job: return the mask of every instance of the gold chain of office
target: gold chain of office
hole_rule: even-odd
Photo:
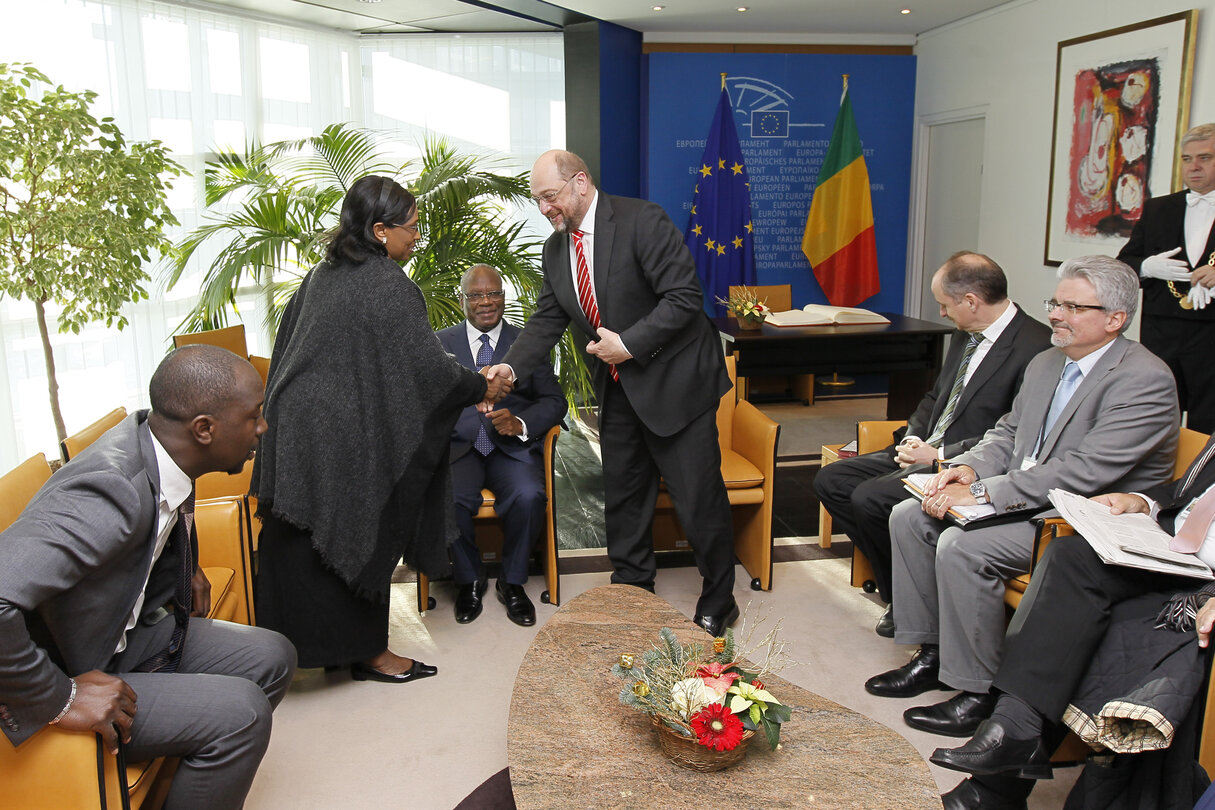
[[[1187,295],[1180,292],[1175,288],[1173,281],[1168,281],[1167,285],[1170,292],[1178,301],[1178,305],[1185,310],[1189,310],[1194,307]],[[1212,252],[1206,265],[1215,267],[1215,252]]]

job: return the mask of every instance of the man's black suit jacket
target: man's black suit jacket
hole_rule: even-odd
[[[453,462],[471,449],[481,424],[486,426],[488,435],[497,449],[521,461],[526,460],[533,450],[541,446],[546,433],[566,415],[568,404],[551,365],[546,361],[538,364],[529,375],[518,378],[512,391],[494,407],[507,409],[527,425],[529,440],[522,443],[517,437],[500,435],[474,405],[463,409],[453,429],[450,457]],[[439,331],[437,335],[444,348],[466,367],[477,370],[467,337],[466,322]],[[495,347],[491,364],[500,362],[520,333],[517,327],[503,321],[498,343]]]
[[[947,459],[958,455],[975,445],[1000,417],[1009,412],[1022,382],[1026,366],[1033,357],[1050,347],[1050,328],[1027,314],[1023,308],[1019,307],[1016,314],[987,353],[963,390],[953,420],[945,432],[943,440],[944,455]],[[947,404],[969,334],[959,329],[954,334],[941,371],[932,389],[925,395],[908,421],[906,433],[924,439],[928,438]]]
[[[1199,454],[1179,479],[1147,490],[1143,494],[1155,501],[1159,507],[1158,522],[1163,529],[1171,534],[1175,533],[1174,524],[1175,518],[1193,498],[1199,496],[1215,483],[1215,462],[1209,456],[1215,443],[1215,438],[1211,438]]]
[[[593,275],[602,326],[618,333],[633,357],[618,367],[619,382],[633,410],[649,430],[660,436],[673,436],[706,411],[715,408],[730,386],[719,335],[704,313],[702,292],[693,261],[680,233],[660,206],[640,199],[611,196],[599,191],[594,226]],[[583,344],[596,337],[579,303],[570,267],[568,234],[553,232],[543,248],[544,279],[536,310],[504,359],[522,377],[543,361],[571,323]],[[599,403],[603,402],[609,378],[608,366],[588,355]]]
[[[1186,190],[1172,194],[1151,198],[1145,203],[1142,215],[1133,228],[1129,240],[1116,257],[1129,265],[1138,273],[1145,258],[1179,247],[1183,248],[1174,258],[1189,262],[1185,248],[1184,223],[1186,208]],[[1209,306],[1201,310],[1184,310],[1178,304],[1178,299],[1169,291],[1167,282],[1153,278],[1141,278],[1140,282],[1143,290],[1143,311],[1144,315],[1203,321],[1215,321],[1215,307]],[[1215,228],[1211,230],[1204,251],[1204,260],[1215,251]],[[1183,294],[1189,290],[1189,284],[1175,281],[1174,287]]]

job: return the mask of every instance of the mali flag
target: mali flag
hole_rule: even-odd
[[[714,304],[717,298],[727,298],[730,285],[752,285],[756,284],[749,185],[727,91],[723,87],[707,139],[698,174],[685,241],[695,260],[697,271],[705,296],[705,310],[719,314],[723,311]]]
[[[835,306],[855,306],[880,291],[869,180],[846,83],[827,154],[819,172],[802,242],[802,248],[829,303]]]

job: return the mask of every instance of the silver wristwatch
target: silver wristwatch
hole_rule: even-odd
[[[977,480],[969,485],[970,494],[974,497],[977,503],[982,504],[986,504],[990,503],[990,497],[987,493],[986,487],[983,482]]]

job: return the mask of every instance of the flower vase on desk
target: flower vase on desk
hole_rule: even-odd
[[[744,315],[735,314],[735,318],[738,324],[739,330],[748,331],[760,330],[765,319],[763,315],[750,314]]]

